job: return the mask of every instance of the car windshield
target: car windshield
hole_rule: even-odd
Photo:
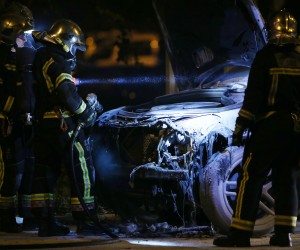
[[[224,67],[220,67],[220,65],[213,67],[209,72],[206,72],[204,78],[204,74],[199,77],[199,88],[206,89],[216,89],[220,88],[222,89],[226,88],[233,91],[238,92],[243,92],[246,88],[248,79],[249,71],[249,67],[240,65],[228,65]]]

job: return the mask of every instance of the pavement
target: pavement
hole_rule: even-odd
[[[97,249],[103,250],[107,249],[120,250],[140,250],[145,249],[149,250],[154,249],[172,250],[195,249],[209,249],[213,248],[218,249],[223,249],[213,245],[213,240],[217,235],[213,236],[205,234],[190,234],[189,236],[161,234],[157,234],[157,237],[146,237],[140,234],[136,236],[129,237],[124,234],[117,234],[120,238],[114,239],[104,233],[97,235],[80,235],[76,234],[76,227],[73,225],[69,225],[71,230],[70,234],[66,236],[52,237],[37,237],[37,230],[26,231],[16,234],[12,234],[0,232],[0,250],[13,249],[38,249],[77,250],[84,250]],[[251,249],[286,249],[283,247],[279,248],[269,246],[269,239],[270,235],[266,235],[261,238],[251,238]],[[296,233],[292,235],[293,243],[293,248],[300,249],[300,221],[299,221],[296,229]]]
[[[25,232],[17,235],[0,234],[0,249],[4,250],[7,249],[44,249],[71,250],[69,249],[78,250],[100,249],[103,250],[107,249],[122,250],[128,249],[132,250],[149,249],[177,250],[190,249],[209,249],[213,248],[218,249],[223,249],[213,245],[213,237],[189,238],[178,238],[174,237],[162,238],[127,238],[113,239],[102,236],[94,236],[84,237],[73,235],[61,237],[37,237],[36,233]],[[251,239],[251,249],[277,249],[279,248],[269,246],[269,236],[259,238]],[[293,248],[300,249],[300,233],[297,233],[292,236],[293,240]],[[286,249],[281,247],[280,249]],[[230,247],[225,249],[231,249]]]

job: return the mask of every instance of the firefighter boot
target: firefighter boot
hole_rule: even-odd
[[[292,247],[292,243],[291,234],[289,233],[275,233],[270,239],[270,246],[288,247]]]
[[[64,236],[68,234],[69,234],[70,230],[68,227],[59,223],[55,220],[54,216],[50,216],[50,217],[42,219],[40,219],[39,224],[38,236],[41,237],[60,236]]]
[[[22,224],[18,224],[16,221],[15,214],[15,210],[9,211],[1,209],[0,225],[0,230],[1,232],[12,233],[18,233],[22,232]]]
[[[103,233],[103,232],[97,225],[94,221],[99,219],[98,218],[96,212],[94,209],[90,209],[92,210],[89,210],[89,216],[86,215],[84,211],[72,211],[72,215],[76,223],[77,228],[75,233],[87,236],[90,235],[98,235]]]
[[[229,236],[225,236],[214,239],[213,243],[215,246],[224,247],[250,247],[250,238],[238,237],[231,235]]]
[[[22,227],[23,225],[23,231],[29,231],[36,230],[38,228],[38,224],[39,224],[37,219],[31,212],[31,211],[30,207],[25,207],[27,208],[21,207],[23,208],[19,209],[19,216],[23,218],[23,222]]]
[[[77,234],[86,235],[96,235],[103,234],[103,232],[95,223],[88,220],[77,220],[76,225],[77,223],[77,228],[76,232]]]
[[[217,237],[219,238],[214,239],[213,244],[220,247],[249,247],[251,246],[250,241],[250,237],[251,233],[246,231],[234,229],[231,228],[230,234],[227,236]]]

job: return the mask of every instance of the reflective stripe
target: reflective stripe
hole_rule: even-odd
[[[22,82],[17,82],[16,84],[17,86],[21,86],[22,84]]]
[[[15,208],[17,201],[17,196],[15,195],[6,197],[0,196],[0,203],[1,209],[8,209]]]
[[[76,142],[75,145],[76,149],[78,150],[79,156],[80,165],[82,170],[82,175],[84,183],[83,183],[84,188],[83,197],[89,197],[90,195],[91,184],[90,181],[89,177],[89,173],[86,162],[84,155],[84,151],[80,142]]]
[[[82,99],[81,104],[77,110],[73,112],[76,114],[77,114],[77,115],[82,113],[86,108],[86,104]]]
[[[241,214],[241,209],[243,202],[245,187],[246,182],[248,181],[249,177],[247,169],[251,160],[252,156],[252,153],[250,153],[250,154],[247,158],[244,165],[243,166],[243,177],[240,183],[239,192],[236,201],[236,207],[235,216],[236,218],[240,218]]]
[[[2,149],[1,144],[0,146],[0,189],[2,188],[4,176],[5,170],[4,165],[5,167],[4,163]]]
[[[80,205],[81,204],[78,198],[72,198],[70,199],[71,203],[70,201],[71,205]]]
[[[84,200],[86,204],[91,204],[95,202],[94,197],[95,196],[90,196],[88,197],[84,197]]]
[[[258,122],[264,119],[268,118],[277,112],[275,111],[270,111],[268,112],[262,116],[258,117],[256,120],[256,122]]]
[[[1,113],[0,112],[0,117],[1,119],[5,119],[7,117]]]
[[[6,112],[9,112],[12,106],[14,101],[14,97],[10,96],[7,98],[7,100],[3,110]]]
[[[241,108],[238,114],[240,114],[238,115],[252,121],[255,119],[255,115],[248,111],[242,108],[242,110]]]
[[[80,166],[82,171],[83,185],[83,195],[84,199],[90,197],[91,183],[90,184],[89,172],[87,167],[86,158],[85,160],[84,150],[80,142],[75,142],[74,144],[77,150],[79,158]],[[69,134],[70,138],[71,137],[74,131],[71,131]]]
[[[297,219],[297,217],[295,216],[278,215],[275,215],[275,220],[274,224],[276,225],[289,226],[296,227]]]
[[[48,111],[50,112],[45,112],[43,116],[43,118],[60,118],[56,112],[54,111]],[[72,116],[71,112],[67,111],[63,111],[62,114],[64,118],[68,118]]]
[[[47,72],[48,70],[48,69],[53,62],[54,64],[54,62],[53,58],[49,58],[51,59],[47,61],[42,68],[43,75],[47,85],[47,87],[50,93],[52,93],[54,89],[54,86],[52,82],[50,77]]]
[[[16,65],[12,64],[5,64],[4,67],[8,70],[12,71],[16,71]]]
[[[279,75],[289,75],[300,76],[300,69],[296,68],[272,68],[269,70],[269,74],[273,76],[270,90],[268,98],[268,105],[273,106],[275,103],[275,97],[277,93],[278,87],[278,79]]]
[[[277,92],[278,86],[278,75],[273,75],[272,80],[272,82],[269,94],[268,101],[269,106],[273,106],[275,103],[275,96]]]
[[[42,208],[47,207],[53,207],[54,205],[54,195],[51,193],[39,193],[37,194],[32,194],[31,197],[31,206],[34,208],[38,208],[38,207]]]
[[[280,75],[278,74],[287,75],[300,75],[300,69],[298,68],[272,68],[269,71],[271,76],[272,75]]]
[[[68,80],[72,82],[72,83],[74,82],[73,78],[70,74],[64,73],[60,74],[56,79],[55,88],[57,88],[63,81]]]
[[[70,49],[57,35],[54,39],[61,45],[62,45],[63,49],[67,52],[71,51],[70,50]]]
[[[34,201],[41,201],[48,200],[52,200],[54,199],[54,195],[51,193],[39,193],[37,194],[32,194],[31,196],[31,200]]]
[[[89,204],[93,204],[94,202],[94,196],[89,196],[91,197],[83,197],[84,202],[88,205]],[[70,201],[71,200],[70,204],[71,202],[71,205],[81,205],[80,201],[78,197],[71,197]]]
[[[264,118],[268,118],[269,117],[275,113],[277,112],[275,111],[269,111],[265,116],[264,114]]]
[[[244,129],[244,127],[237,123],[236,122],[235,133],[238,131],[240,131]]]
[[[24,207],[31,207],[31,195],[23,195],[25,194],[21,195],[21,205]]]
[[[253,230],[255,223],[254,221],[242,220],[238,218],[233,217],[232,220],[231,227],[232,227],[243,230],[248,231],[253,231]]]

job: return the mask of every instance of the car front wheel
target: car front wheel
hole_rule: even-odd
[[[241,170],[241,165],[244,147],[229,147],[223,152],[217,152],[200,173],[200,202],[204,212],[215,228],[220,233],[228,233],[233,212],[233,209],[236,197],[237,185],[237,180]],[[253,236],[261,236],[270,232],[273,230],[274,220],[274,201],[271,195],[271,191],[272,184],[269,176],[264,185],[256,221],[253,233]]]

